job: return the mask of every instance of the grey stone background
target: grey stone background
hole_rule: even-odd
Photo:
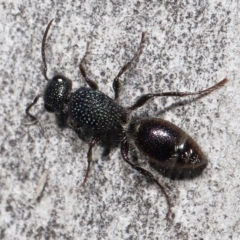
[[[239,179],[240,152],[239,148],[240,138],[239,121],[240,117],[239,82],[239,11],[240,7],[238,1],[156,1],[152,0],[124,1],[31,1],[9,0],[0,2],[0,99],[0,139],[1,149],[0,172],[0,239],[184,239],[240,239],[240,196]],[[78,64],[84,53],[87,41],[91,42],[90,51],[86,65],[87,70],[91,77],[97,81],[102,91],[112,97],[112,81],[122,65],[132,57],[139,43],[142,31],[147,31],[147,42],[138,62],[121,77],[122,89],[120,100],[122,105],[127,106],[143,93],[166,91],[197,91],[211,86],[226,77],[230,80],[224,87],[208,95],[194,101],[189,97],[180,100],[176,98],[156,98],[132,115],[161,117],[172,122],[186,130],[200,145],[209,158],[209,165],[200,178],[189,181],[172,181],[153,172],[165,187],[171,199],[175,216],[171,224],[165,220],[167,209],[166,201],[157,187],[132,169],[122,161],[119,149],[112,151],[108,159],[101,159],[102,148],[98,147],[94,149],[92,169],[84,191],[78,191],[86,170],[86,154],[88,147],[86,143],[79,140],[71,130],[62,131],[56,127],[53,115],[44,111],[42,99],[31,111],[39,118],[45,131],[45,136],[41,135],[36,125],[24,125],[30,121],[25,114],[25,107],[43,90],[46,83],[42,75],[41,42],[43,33],[48,23],[54,17],[54,22],[47,40],[48,77],[59,71],[73,80],[74,89],[85,84],[78,71]],[[39,200],[35,201],[35,192],[44,171],[48,173],[45,187]],[[145,158],[140,156],[139,161],[144,164]]]

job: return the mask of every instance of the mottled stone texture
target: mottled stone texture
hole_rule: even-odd
[[[240,205],[239,177],[240,164],[239,131],[240,108],[239,91],[240,87],[239,0],[183,1],[138,0],[128,1],[43,1],[9,0],[0,2],[0,52],[0,146],[0,239],[87,239],[135,239],[165,239],[240,239]],[[229,81],[225,87],[198,99],[190,97],[183,99],[162,97],[153,100],[133,114],[140,117],[161,117],[182,128],[197,141],[208,158],[208,166],[200,177],[189,181],[172,181],[153,171],[170,196],[175,217],[171,225],[164,219],[167,211],[166,201],[157,187],[129,167],[121,158],[118,148],[114,149],[107,158],[102,158],[102,147],[93,148],[93,160],[89,178],[84,189],[80,188],[87,166],[87,143],[83,141],[70,129],[61,130],[56,124],[54,115],[44,111],[42,99],[33,108],[31,112],[39,119],[45,131],[43,137],[36,125],[25,125],[30,121],[25,114],[26,107],[38,94],[43,92],[46,82],[42,73],[41,44],[43,33],[51,18],[55,18],[46,41],[46,54],[49,79],[56,73],[62,74],[73,81],[73,91],[86,85],[79,73],[79,63],[85,52],[87,43],[90,42],[89,51],[85,65],[88,76],[97,82],[101,91],[113,98],[112,81],[122,66],[131,59],[139,44],[142,32],[146,31],[146,43],[140,58],[121,78],[122,90],[118,101],[124,106],[130,106],[142,93],[166,91],[197,91],[211,86],[228,76]],[[145,167],[146,159],[140,153],[132,151],[138,155],[139,164]]]

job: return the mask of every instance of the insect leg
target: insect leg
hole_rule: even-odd
[[[136,53],[135,54],[131,60],[122,67],[116,77],[114,78],[113,83],[113,87],[115,94],[115,98],[113,99],[117,100],[119,96],[120,88],[120,84],[119,79],[122,74],[128,69],[129,69],[132,63],[133,62],[138,58],[141,53],[144,46],[145,36],[145,32],[142,32],[142,34],[141,41]]]
[[[228,80],[227,78],[223,79],[223,80],[211,87],[197,92],[167,92],[151,94],[151,93],[140,96],[138,100],[130,107],[128,107],[128,110],[134,110],[142,106],[149,100],[154,97],[165,96],[170,96],[183,97],[193,95],[202,95],[207,94],[223,86]]]
[[[38,119],[29,112],[32,107],[33,106],[35,105],[40,97],[42,97],[43,94],[38,94],[40,95],[37,95],[31,104],[27,107],[25,111],[26,115],[30,117],[32,120],[31,124],[37,124],[40,129],[40,131],[42,134],[43,135],[44,135],[44,131]]]
[[[85,184],[89,175],[91,162],[92,162],[92,149],[101,139],[101,137],[100,136],[96,136],[92,138],[89,144],[89,149],[87,155],[87,159],[88,163],[87,170],[85,174],[84,180],[81,186],[84,187]]]
[[[83,64],[89,52],[88,50],[89,48],[90,43],[88,42],[87,44],[86,51],[84,56],[80,62],[79,66],[80,72],[83,77],[85,81],[89,86],[91,88],[95,90],[99,89],[98,88],[98,86],[96,82],[90,79],[87,75],[85,68]]]
[[[143,175],[149,178],[155,182],[161,190],[165,197],[167,202],[168,207],[168,211],[166,216],[167,220],[170,220],[171,207],[170,198],[166,192],[164,188],[155,178],[151,173],[143,168],[140,167],[130,162],[129,157],[129,145],[126,139],[124,139],[121,143],[121,153],[124,161],[126,162],[133,168]]]

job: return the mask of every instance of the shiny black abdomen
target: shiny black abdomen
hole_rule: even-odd
[[[68,116],[77,126],[93,129],[106,131],[111,130],[122,128],[122,124],[126,123],[127,119],[127,114],[126,109],[119,105],[106,95],[100,91],[82,87],[73,93],[68,104]]]
[[[207,160],[201,149],[193,139],[185,132],[181,129],[175,125],[169,122],[159,118],[152,118],[135,121],[130,124],[129,132],[132,136],[135,144],[140,151],[145,155],[149,157],[150,165],[164,175],[173,179],[191,178],[199,175],[207,165]]]

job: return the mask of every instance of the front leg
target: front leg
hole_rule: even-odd
[[[99,89],[98,88],[98,86],[96,82],[90,79],[87,75],[84,65],[85,60],[89,52],[88,49],[89,51],[89,47],[90,43],[87,43],[87,46],[86,51],[84,56],[80,62],[79,67],[80,72],[85,81],[89,86],[91,88],[95,90]]]
[[[67,114],[66,114],[63,112],[58,112],[60,113],[55,113],[56,124],[59,126],[57,127],[64,128],[68,126],[68,118]]]
[[[28,106],[25,111],[26,115],[30,117],[32,120],[33,121],[29,124],[37,124],[39,128],[42,135],[44,135],[44,131],[42,127],[40,122],[39,122],[38,118],[34,116],[29,112],[33,105],[34,106],[36,104],[39,99],[39,98],[43,96],[43,94],[40,94],[36,96],[33,102],[29,105]]]

